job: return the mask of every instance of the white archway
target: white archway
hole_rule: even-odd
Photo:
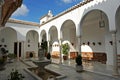
[[[81,44],[82,48],[81,46],[82,57],[85,59],[98,61],[103,63],[112,64],[111,61],[113,62],[111,58],[112,58],[112,44],[111,46],[110,42],[112,39],[111,40],[111,35],[109,31],[109,27],[107,15],[102,11],[100,10],[93,10],[89,12],[84,16],[83,17],[80,23],[80,30],[78,30],[82,32],[80,32],[81,36]],[[94,57],[93,55],[95,54],[96,56]],[[89,48],[89,49],[86,48],[90,47]],[[109,50],[110,48],[111,50],[111,51]],[[89,47],[86,47],[87,46]],[[101,55],[103,56],[100,56]]]
[[[14,53],[16,52],[14,47],[15,47],[14,43],[18,41],[17,38],[17,33],[14,29],[9,27],[6,27],[0,31],[0,47],[3,47],[7,49],[9,53],[12,53],[16,54],[18,53]]]
[[[25,52],[27,53],[23,56],[26,56],[26,58],[30,58],[30,53],[33,53],[33,57],[35,58],[38,57],[38,46],[39,40],[39,36],[38,32],[34,30],[31,30],[27,32],[26,37],[26,45],[25,49],[26,47]]]
[[[42,30],[40,34],[40,42],[45,41],[47,41],[47,37],[46,32],[45,30]]]
[[[58,32],[56,27],[54,26],[52,26],[49,30],[49,39],[50,37],[49,41],[50,39],[50,44],[49,48],[52,56],[54,56],[54,53],[59,55],[59,47],[58,36]]]
[[[117,33],[116,32],[117,44],[117,53],[120,54],[120,6],[119,6],[117,11],[116,12],[115,18],[116,22],[115,20],[116,23]]]
[[[76,31],[76,27],[74,21],[70,20],[66,20],[66,22],[65,20],[61,27],[61,28],[60,32],[61,30],[62,40],[61,39],[62,43],[66,41],[67,41],[68,44],[69,42],[70,50],[70,54],[69,55],[75,54],[76,56],[74,56],[74,58],[78,55],[76,55],[77,49],[77,42]],[[73,58],[73,56],[71,56],[68,58]]]

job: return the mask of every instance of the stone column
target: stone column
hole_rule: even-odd
[[[17,43],[17,59],[19,62],[19,40]]]
[[[117,47],[116,36],[116,32],[112,32],[112,36],[113,46],[113,73],[114,75],[118,75],[119,74],[118,70],[117,57]]]
[[[60,62],[58,63],[62,64],[62,56],[61,47],[62,43],[61,45],[61,39],[59,39],[59,46],[60,58]]]

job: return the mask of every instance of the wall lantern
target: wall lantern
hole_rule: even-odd
[[[105,26],[105,21],[103,19],[103,13],[104,12],[100,11],[100,19],[99,24],[99,28],[104,28]]]

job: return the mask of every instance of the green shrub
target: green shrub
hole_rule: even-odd
[[[22,74],[17,71],[19,70],[16,70],[12,69],[12,72],[11,72],[9,77],[11,78],[7,80],[23,80],[23,78],[25,78]]]

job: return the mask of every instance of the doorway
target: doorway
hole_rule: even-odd
[[[14,54],[17,55],[17,49],[18,51],[17,46],[18,46],[17,42],[14,42]],[[21,42],[19,42],[19,57],[21,57]]]

